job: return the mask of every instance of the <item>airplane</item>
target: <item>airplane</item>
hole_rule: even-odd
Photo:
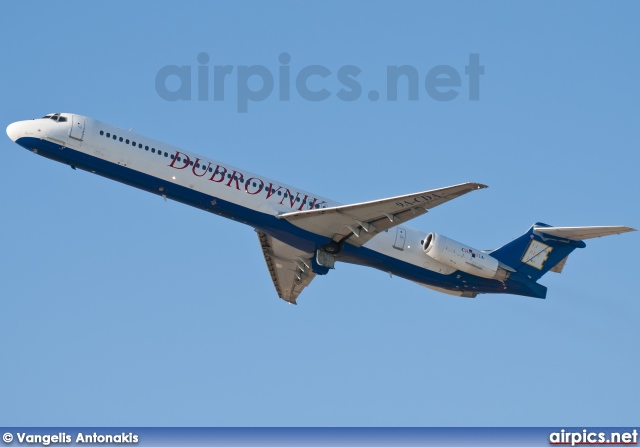
[[[407,222],[446,202],[488,186],[478,183],[466,183],[394,197],[346,205],[292,186],[135,133],[85,116],[69,113],[52,113],[41,118],[14,122],[5,129],[10,139],[33,153],[155,194],[253,227],[278,296],[295,305],[300,294],[317,275],[326,275],[339,262],[368,266],[407,279],[432,290],[461,297],[474,298],[479,294],[496,293],[546,298],[547,288],[537,282],[547,271],[561,273],[569,255],[575,248],[584,248],[586,239],[637,231],[627,226],[559,227],[537,222],[521,236],[495,250],[479,250],[434,232],[427,233],[408,227]]]

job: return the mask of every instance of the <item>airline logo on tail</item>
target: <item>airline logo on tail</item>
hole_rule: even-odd
[[[531,266],[539,270],[542,270],[544,262],[548,259],[549,254],[552,250],[552,247],[541,242],[532,239],[521,260],[526,264]]]

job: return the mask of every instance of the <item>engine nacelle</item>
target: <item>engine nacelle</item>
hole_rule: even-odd
[[[504,280],[509,277],[509,271],[500,266],[498,260],[483,252],[469,247],[451,239],[436,233],[429,233],[423,242],[423,250],[426,255],[441,263],[461,271],[477,276],[491,279]]]

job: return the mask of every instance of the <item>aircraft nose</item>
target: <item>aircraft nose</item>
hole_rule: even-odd
[[[19,122],[15,122],[11,124],[6,128],[6,132],[10,139],[15,142],[21,135],[21,123]]]

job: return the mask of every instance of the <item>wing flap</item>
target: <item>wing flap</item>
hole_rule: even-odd
[[[331,238],[337,241],[347,240],[352,245],[361,246],[377,234],[426,213],[430,209],[475,190],[488,187],[478,183],[466,183],[448,187],[372,201],[321,209],[316,209],[282,214],[278,216],[305,230]]]

